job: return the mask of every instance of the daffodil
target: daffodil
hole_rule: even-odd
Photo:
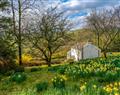
[[[116,86],[119,84],[116,82],[113,84]]]
[[[119,89],[116,87],[113,88],[114,91],[118,91]]]
[[[54,79],[51,80],[54,81]]]
[[[120,95],[119,93],[115,93],[114,95]]]
[[[97,86],[95,85],[93,85],[93,88],[97,88]]]
[[[111,93],[112,92],[112,88],[109,87],[105,89],[107,91],[105,92]]]
[[[82,91],[87,87],[84,85],[80,87],[81,92]]]

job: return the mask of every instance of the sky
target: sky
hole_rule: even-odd
[[[120,5],[120,0],[50,0],[46,2],[48,3],[46,4],[54,6],[59,5],[59,8],[62,10],[66,10],[66,14],[68,15],[70,20],[74,22],[75,26],[74,24],[74,29],[78,29],[83,27],[85,25],[85,21],[86,15],[87,17],[90,13],[91,9],[96,9],[105,8],[109,8],[113,6],[117,6]]]

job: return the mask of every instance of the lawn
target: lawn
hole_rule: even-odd
[[[25,68],[25,71],[23,72],[17,72],[15,73],[11,71],[5,74],[0,76],[0,95],[120,95],[120,56],[115,56],[117,57],[109,57],[108,59],[102,58],[91,59],[83,60],[78,62],[72,63],[74,64],[65,63],[61,65],[55,65],[51,67],[41,66],[43,67],[37,67]]]

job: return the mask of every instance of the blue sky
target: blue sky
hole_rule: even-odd
[[[117,6],[120,5],[120,0],[49,0],[49,3],[47,3],[54,6],[55,5],[59,5],[60,9],[62,10],[66,10],[66,13],[69,17],[71,21],[72,20],[75,24],[75,28],[81,28],[85,23],[84,24],[85,20],[86,19],[84,18],[90,14],[90,10],[92,9],[109,8],[113,6]]]

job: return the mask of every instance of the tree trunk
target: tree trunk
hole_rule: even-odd
[[[11,0],[11,5],[12,13],[13,17],[12,15],[13,25],[13,31],[15,35],[16,32],[16,26],[15,17],[15,13],[13,0]]]
[[[48,63],[48,67],[51,67],[51,63]]]
[[[98,32],[98,39],[97,37],[98,43],[98,47],[100,47],[100,37]]]
[[[107,58],[107,54],[105,50],[103,53],[105,58]]]
[[[18,44],[19,56],[19,65],[22,65],[22,54],[21,41],[22,41],[21,38],[21,0],[18,0],[19,8],[19,29],[18,40]]]
[[[48,68],[49,67],[51,67],[51,61],[47,61]]]

